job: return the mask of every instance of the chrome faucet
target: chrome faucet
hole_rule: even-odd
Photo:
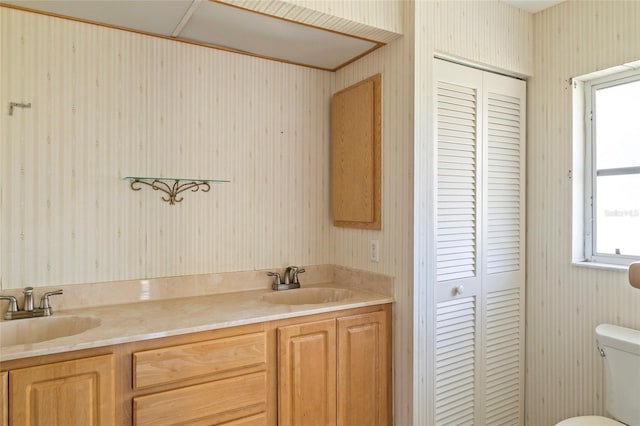
[[[300,288],[300,284],[298,275],[307,271],[303,268],[301,268],[294,266],[292,266],[286,269],[288,270],[290,269],[290,283],[297,286],[296,288]]]
[[[284,283],[287,284],[292,284],[293,282],[292,278],[294,273],[297,275],[297,273],[298,267],[294,266],[288,266],[285,271],[284,278]]]
[[[23,291],[23,310],[29,312],[33,312],[34,310],[33,293],[33,287],[26,287]]]
[[[267,275],[269,276],[273,276],[274,280],[272,285],[272,289],[277,291],[284,290],[300,288],[300,284],[298,274],[306,272],[304,268],[299,268],[296,266],[290,266],[286,268],[284,275],[284,283],[282,280],[280,273],[274,272],[268,272]]]
[[[45,292],[41,298],[39,308],[34,308],[33,297],[33,287],[26,287],[23,291],[24,298],[22,311],[19,307],[16,297],[12,296],[0,296],[0,300],[9,300],[9,305],[5,315],[5,320],[39,317],[52,315],[53,311],[50,305],[49,297],[55,295],[60,295],[64,293],[61,289],[49,292]]]

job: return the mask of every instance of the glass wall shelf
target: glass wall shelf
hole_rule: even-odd
[[[230,180],[210,179],[197,179],[175,178],[165,178],[143,177],[128,176],[122,179],[129,181],[131,189],[135,191],[141,190],[143,184],[152,188],[152,189],[164,192],[168,197],[162,196],[162,200],[172,205],[183,200],[183,197],[177,197],[181,193],[187,191],[195,192],[199,191],[206,192],[210,191],[210,184],[228,183]]]

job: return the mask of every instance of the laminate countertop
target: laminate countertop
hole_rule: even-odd
[[[4,321],[0,322],[0,362],[30,357],[112,345],[276,320],[393,302],[393,296],[379,294],[332,282],[328,282],[277,292],[270,290],[255,290],[119,304],[59,310],[49,317]],[[81,331],[75,334],[34,343],[14,344],[22,339],[37,339],[38,333],[64,333]],[[282,298],[275,303],[271,298]],[[321,303],[300,303],[308,301]]]

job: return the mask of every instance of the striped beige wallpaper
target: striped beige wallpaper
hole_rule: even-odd
[[[6,8],[0,8],[2,35],[2,79],[1,102],[31,102],[31,109],[17,109],[12,117],[2,113],[2,261],[2,287],[49,285],[267,268],[289,264],[325,264],[329,258],[328,171],[328,116],[333,74],[319,71]],[[232,183],[214,185],[209,193],[185,193],[183,202],[172,207],[160,200],[160,193],[147,188],[134,193],[122,176],[144,176],[229,179]]]
[[[433,341],[434,311],[433,284],[435,280],[435,269],[433,240],[434,212],[434,139],[432,133],[433,96],[431,75],[433,54],[438,53],[459,58],[515,74],[530,75],[532,71],[533,23],[531,15],[497,1],[421,1],[417,2],[401,2],[404,37],[336,72],[335,91],[378,72],[383,74],[383,231],[371,231],[333,228],[332,236],[334,251],[333,263],[395,275],[396,281],[396,300],[394,335],[394,399],[395,422],[399,425],[433,425]],[[369,260],[368,246],[371,239],[380,239],[380,263],[374,263]],[[366,9],[369,2],[346,2],[357,17],[356,6]]]
[[[433,411],[430,393],[431,373],[433,252],[433,161],[431,60],[435,52],[521,75],[535,75],[529,82],[528,321],[527,425],[547,425],[569,415],[602,412],[599,360],[593,347],[593,327],[604,321],[640,328],[638,293],[627,287],[622,273],[571,267],[570,184],[566,177],[571,164],[570,98],[565,79],[640,58],[639,2],[566,2],[534,17],[497,1],[399,1],[370,10],[366,2],[344,2],[340,14],[364,20],[373,11],[379,24],[388,6],[401,12],[385,28],[395,31],[401,23],[405,36],[334,74],[0,8],[2,31],[2,106],[11,101],[32,102],[32,108],[1,117],[2,247],[2,286],[102,281],[139,277],[266,268],[291,263],[337,263],[396,276],[397,300],[395,324],[395,424],[429,424]],[[383,231],[334,230],[330,222],[328,184],[328,115],[330,93],[377,72],[383,72]],[[232,183],[214,186],[209,193],[186,193],[184,203],[169,207],[152,191],[132,192],[120,178],[129,174],[229,178]],[[381,263],[368,261],[368,243],[373,237],[381,241]]]
[[[535,43],[534,74],[529,83],[528,169],[527,332],[526,425],[551,425],[569,416],[604,413],[601,360],[595,346],[594,330],[596,325],[606,322],[640,329],[640,292],[629,287],[624,272],[589,269],[572,265],[571,236],[572,183],[568,176],[572,163],[572,116],[570,78],[640,59],[640,1],[569,1],[534,15]]]
[[[394,329],[394,408],[396,424],[410,424],[412,401],[411,377],[412,373],[412,303],[412,217],[412,156],[413,146],[412,123],[413,72],[411,54],[413,46],[411,34],[405,34],[402,38],[387,45],[354,63],[336,72],[335,91],[340,90],[379,72],[382,76],[382,229],[378,231],[332,227],[331,237],[333,250],[332,263],[380,272],[395,276],[396,303]],[[380,241],[380,263],[370,262],[368,248],[371,238]],[[408,14],[411,10],[408,4],[403,9],[408,20],[412,17]]]
[[[415,35],[414,161],[414,234],[422,238],[414,243],[414,341],[414,396],[413,425],[434,425],[435,410],[433,397],[434,393],[435,304],[434,291],[436,279],[435,270],[435,192],[430,188],[435,188],[434,170],[436,157],[433,118],[435,95],[433,88],[433,56],[437,54],[468,61],[490,69],[497,69],[507,73],[527,76],[532,74],[533,36],[533,23],[531,15],[498,1],[444,1],[416,2]]]

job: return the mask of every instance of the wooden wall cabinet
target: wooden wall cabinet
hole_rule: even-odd
[[[96,426],[107,426],[115,424],[115,401],[114,360],[113,355],[98,356],[13,370],[9,373],[10,393],[10,417],[12,426],[71,426],[75,425]]]
[[[331,144],[332,212],[335,226],[381,230],[381,216],[381,132],[381,74],[376,75],[334,94],[332,98],[331,115]]]
[[[374,312],[358,315],[278,328],[278,375],[279,426],[310,425],[334,425],[385,426],[390,424],[390,350],[386,312]]]

